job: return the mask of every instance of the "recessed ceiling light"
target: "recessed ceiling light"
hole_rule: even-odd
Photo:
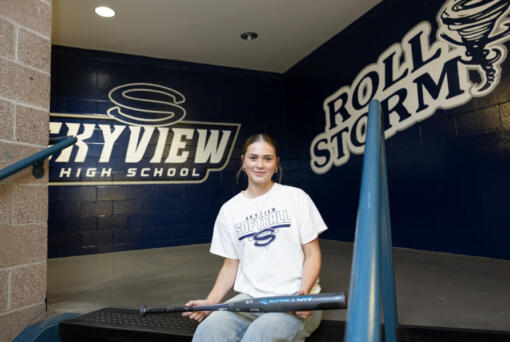
[[[105,6],[95,7],[95,13],[100,16],[105,17],[111,17],[115,16],[115,11],[112,9],[108,7]]]
[[[257,38],[258,36],[258,34],[254,32],[245,32],[241,34],[241,38],[244,40],[253,40]]]

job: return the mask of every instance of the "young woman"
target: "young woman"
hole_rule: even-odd
[[[216,304],[220,303],[231,288],[240,293],[228,301],[237,301],[255,297],[316,293],[320,291],[318,280],[321,263],[321,253],[317,236],[327,228],[316,207],[308,195],[300,189],[275,183],[272,179],[275,174],[282,172],[279,161],[277,144],[266,134],[258,134],[248,138],[242,150],[242,171],[247,174],[248,184],[246,189],[225,203],[221,208],[215,223],[210,252],[225,258],[213,287],[206,299],[189,301],[186,305],[190,306]],[[303,341],[318,327],[322,315],[321,311],[307,311],[283,313],[239,313],[219,311],[211,312],[186,312],[183,315],[200,322],[193,338],[194,342],[235,341]]]

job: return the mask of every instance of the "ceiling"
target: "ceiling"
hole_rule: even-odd
[[[52,44],[121,53],[247,69],[283,73],[380,2],[380,0],[157,0],[53,0],[53,19]],[[117,12],[114,18],[103,18],[96,15],[93,9],[98,6],[109,6]],[[241,32],[255,31],[259,36],[256,40],[246,41],[240,38]]]

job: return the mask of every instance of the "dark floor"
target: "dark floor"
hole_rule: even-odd
[[[48,259],[48,317],[65,312],[87,313],[104,307],[138,308],[144,304],[151,306],[171,306],[184,304],[187,300],[205,297],[213,284],[222,259],[208,253],[209,244],[195,245],[52,259]],[[395,248],[394,253],[399,323],[409,325],[510,331],[510,261]],[[352,244],[322,239],[323,267],[320,275],[323,292],[348,292],[352,250]],[[324,311],[324,319],[345,321],[346,310]]]

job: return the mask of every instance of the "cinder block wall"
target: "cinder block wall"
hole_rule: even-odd
[[[48,121],[50,86],[50,73],[51,27],[52,5],[51,0],[0,0],[0,169],[48,146]],[[37,179],[32,176],[30,167],[15,175],[0,181],[0,341],[10,341],[28,325],[43,318],[45,313],[47,240],[48,182],[46,161],[45,166],[46,170],[44,178]]]

